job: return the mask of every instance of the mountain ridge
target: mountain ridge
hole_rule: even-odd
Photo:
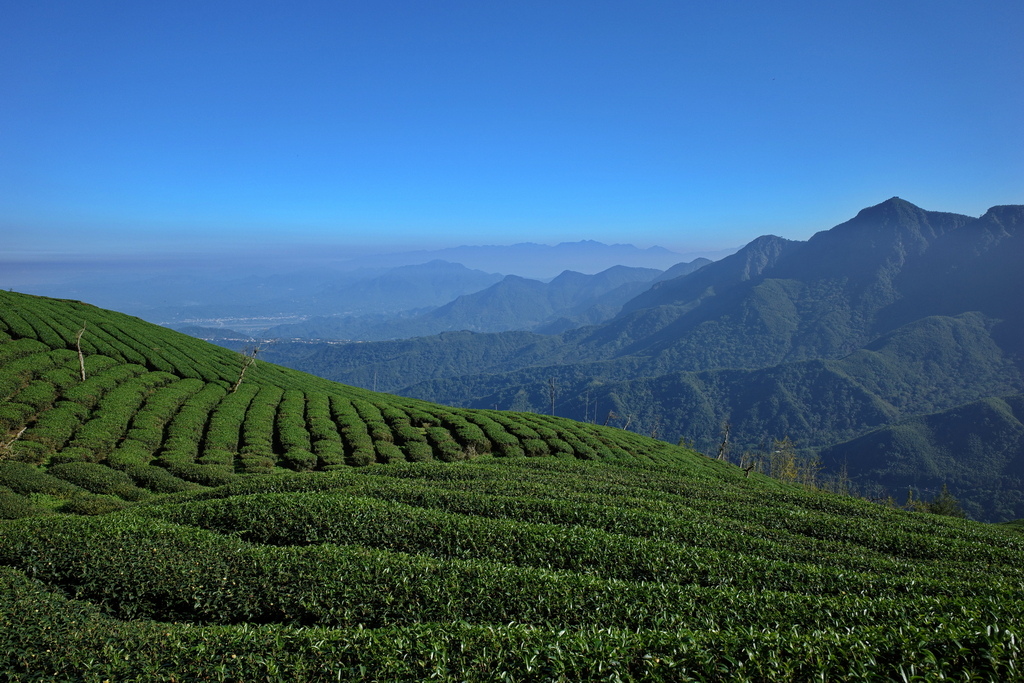
[[[751,426],[732,431],[738,448],[754,448],[767,434],[807,439],[814,433],[812,415],[817,405],[838,411],[843,401],[792,401],[811,368],[822,377],[839,372],[826,382],[834,391],[863,393],[865,407],[877,401],[883,419],[897,421],[986,398],[989,389],[1004,396],[1024,389],[1024,316],[1013,292],[1024,291],[1024,250],[1018,226],[1024,221],[1024,206],[994,207],[978,218],[925,210],[896,197],[859,212],[855,217],[802,243],[765,235],[730,256],[683,276],[658,282],[631,301],[611,321],[566,331],[541,345],[532,338],[491,335],[452,338],[447,376],[396,375],[372,346],[332,349],[332,377],[356,380],[344,366],[379,377],[391,390],[461,405],[496,404],[547,413],[552,380],[565,393],[561,409],[578,418],[598,414],[585,397],[596,398],[616,414],[645,414],[631,423],[673,439],[697,436],[706,449],[724,420]],[[683,391],[690,380],[672,380],[688,373],[719,373],[703,398],[693,398],[701,416],[688,429],[685,409],[668,407],[673,391]],[[730,408],[721,378],[761,372],[767,382],[758,385],[763,398]],[[872,351],[898,342],[911,374],[868,361]],[[459,364],[460,349],[476,357],[488,345],[497,351],[486,369]],[[899,388],[911,376],[936,384],[928,400],[907,401],[927,386]],[[854,439],[855,433],[834,430],[833,438]],[[815,436],[814,447],[825,448],[829,442]],[[973,377],[957,387],[968,367]],[[881,428],[864,421],[858,429]],[[625,387],[646,386],[640,394]]]
[[[291,339],[301,338],[310,339],[383,340],[423,336],[450,331],[498,332],[516,330],[553,334],[584,325],[598,324],[613,317],[625,303],[665,273],[655,269],[616,266],[592,275],[567,270],[547,282],[510,274],[488,287],[460,296],[445,304],[423,312],[412,311],[389,319],[373,316],[367,318],[345,317],[317,317],[304,322],[275,326],[264,331],[263,337]],[[688,264],[676,264],[673,271],[678,274],[699,268],[709,261],[698,259]]]

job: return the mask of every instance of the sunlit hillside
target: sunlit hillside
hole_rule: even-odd
[[[1010,680],[1021,678],[1019,624],[1024,623],[1024,537],[1011,528],[898,510],[780,482],[626,430],[526,413],[451,408],[347,387],[276,366],[87,304],[0,292],[0,654],[4,680],[190,681],[733,680],[743,681]]]

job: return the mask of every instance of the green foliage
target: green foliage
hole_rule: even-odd
[[[70,401],[77,402],[89,409],[93,408],[105,394],[129,379],[140,375],[145,372],[145,368],[139,365],[118,363],[113,359],[102,357],[92,356],[86,361],[87,371],[87,380],[71,387],[64,392],[64,398]]]
[[[217,405],[207,424],[203,449],[204,454],[213,451],[221,451],[229,453],[236,453],[239,448],[239,437],[245,414],[251,403],[259,391],[259,385],[252,383],[245,383],[240,385],[237,391],[228,393]]]
[[[166,438],[163,447],[165,453],[174,452],[176,460],[193,461],[198,457],[200,441],[206,427],[211,412],[226,395],[226,389],[216,384],[207,384],[198,392],[188,399],[166,428]]]
[[[150,465],[132,465],[125,468],[125,472],[138,487],[156,493],[173,493],[194,490],[200,487],[197,485],[174,476],[167,469]]]
[[[57,394],[56,388],[50,381],[40,380],[34,380],[14,396],[12,400],[21,403],[28,405],[38,411],[42,410],[50,406],[56,400]]]
[[[15,519],[40,514],[40,510],[34,505],[31,502],[27,496],[17,494],[8,488],[0,486],[0,520],[7,519]]]
[[[102,453],[98,453],[92,449],[85,447],[76,446],[74,447],[65,447],[57,453],[51,455],[48,461],[49,466],[71,462],[95,462],[103,458]]]
[[[902,421],[824,450],[822,455],[827,464],[848,463],[853,482],[869,492],[868,481],[885,480],[898,492],[913,488],[935,495],[944,486],[961,501],[961,506],[975,519],[1011,520],[1024,515],[1024,493],[1012,484],[1024,470],[1024,401],[1019,394],[973,402],[948,410]]]
[[[239,452],[245,455],[252,455],[265,456],[274,452],[275,420],[284,391],[277,387],[259,387],[258,393],[246,411],[242,426],[242,446]]]
[[[13,461],[0,461],[0,486],[6,487],[19,494],[26,494],[39,493],[65,496],[81,490],[77,485],[54,476],[30,464]]]
[[[150,395],[146,397],[144,405],[135,414],[126,437],[141,443],[151,451],[159,447],[164,437],[164,428],[185,402],[205,386],[200,379],[185,379],[180,381],[172,381],[167,385],[157,389]]]
[[[67,443],[76,429],[88,417],[88,409],[81,404],[73,401],[60,401],[50,410],[45,412],[35,424],[25,434],[25,439],[36,441],[53,449],[60,449]]]
[[[904,507],[910,510],[946,516],[962,518],[966,516],[959,502],[949,491],[944,484],[942,490],[931,500],[925,500],[915,497],[913,490],[909,490],[907,501]]]
[[[306,420],[306,398],[303,392],[295,390],[284,392],[283,397],[278,407],[277,419],[279,439],[286,452],[292,452],[308,454],[309,458],[303,456],[293,461],[307,463],[300,469],[308,469],[315,466],[316,458],[310,453],[311,447],[310,437]]]
[[[282,463],[290,469],[297,471],[310,471],[316,469],[318,460],[316,455],[310,451],[299,448],[293,448],[286,451],[282,457]]]
[[[71,498],[59,508],[60,512],[73,515],[92,516],[105,515],[123,509],[125,505],[124,501],[110,496],[90,495],[79,495]]]
[[[41,464],[47,461],[53,450],[46,445],[35,441],[31,441],[19,438],[14,440],[14,442],[6,446],[6,450],[10,458],[17,461],[33,464]]]
[[[425,441],[408,441],[405,445],[406,458],[411,462],[425,462],[433,460],[433,448]]]
[[[129,424],[139,413],[140,408],[150,394],[165,385],[175,381],[174,376],[164,372],[150,372],[128,379],[109,391],[100,401],[90,419],[81,426],[69,444],[73,447],[87,448],[100,455],[108,454],[126,434]]]
[[[165,467],[170,474],[179,479],[204,486],[219,486],[231,482],[235,477],[234,473],[227,467],[214,464],[204,464],[196,463],[183,459],[175,459],[170,453],[160,458],[159,462],[160,466]]]
[[[424,624],[401,628],[367,629],[316,629],[281,627],[205,626],[142,623],[126,634],[121,622],[104,615],[90,605],[46,591],[45,587],[17,572],[5,568],[0,571],[0,608],[7,617],[0,625],[0,650],[15,653],[9,668],[14,682],[49,676],[72,680],[94,674],[97,679],[162,681],[171,671],[182,680],[202,680],[216,675],[227,680],[311,681],[358,680],[414,681],[433,680],[573,680],[671,681],[718,678],[726,670],[733,681],[796,681],[823,678],[834,682],[897,679],[900,671],[920,679],[1011,680],[1017,672],[1014,662],[1022,655],[1018,636],[1008,629],[926,628],[908,626],[898,631],[865,631],[852,634],[670,631],[637,633],[622,629],[532,627],[519,625]],[[25,624],[24,614],[37,615],[34,624]]]
[[[449,409],[334,385],[265,364],[234,392],[228,391],[228,382],[204,383],[209,374],[197,370],[220,362],[211,346],[205,358],[174,333],[94,309],[62,311],[59,318],[83,317],[90,334],[85,382],[76,376],[77,354],[69,349],[46,350],[36,339],[9,352],[22,365],[14,394],[31,402],[7,401],[0,406],[0,415],[12,431],[32,423],[12,451],[24,461],[45,464],[79,462],[102,463],[121,470],[154,462],[167,470],[186,468],[191,478],[206,485],[234,471],[263,474],[280,465],[299,470],[362,466],[376,462],[459,460],[493,452],[509,458],[524,454],[587,458],[651,458],[651,445],[608,430],[520,415],[514,418]],[[57,312],[63,302],[29,298],[18,303],[33,320],[41,321]],[[77,331],[57,325],[50,328],[65,337],[75,337]],[[666,455],[671,452],[658,445],[654,450]]]
[[[385,441],[375,441],[376,461],[387,464],[392,463],[401,462],[405,460],[405,455],[401,449],[393,443]]]
[[[437,426],[439,427],[430,427],[426,429],[426,434],[433,451],[435,458],[446,462],[464,459],[467,457],[465,452],[461,446],[453,439],[452,435],[446,428]]]
[[[115,495],[126,500],[140,500],[146,496],[146,491],[137,487],[125,472],[113,469],[96,463],[80,462],[71,462],[52,466],[47,472],[51,475],[94,493]]]
[[[11,401],[0,404],[0,431],[12,431],[21,426],[26,424],[35,413],[35,409],[29,405]]]

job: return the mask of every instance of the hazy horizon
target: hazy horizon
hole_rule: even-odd
[[[1024,108],[1024,45],[1017,36],[1024,5],[1008,0],[976,5],[951,2],[773,3],[734,2],[704,7],[664,0],[630,6],[609,2],[429,3],[384,2],[361,5],[316,1],[288,7],[273,3],[59,3],[11,3],[0,28],[0,81],[6,104],[0,111],[0,261],[219,254],[411,251],[465,245],[597,241],[692,252],[736,248],[765,233],[802,240],[896,194],[926,209],[979,215],[994,204],[1024,203],[1021,112]]]
[[[665,270],[671,266],[701,258],[716,260],[734,253],[762,235],[758,235],[746,243],[716,248],[671,249],[660,245],[640,246],[627,242],[607,243],[589,239],[553,243],[525,241],[506,244],[467,244],[417,248],[399,243],[388,245],[303,244],[285,243],[255,246],[243,243],[212,248],[208,246],[171,250],[122,251],[65,253],[58,250],[35,252],[0,251],[0,288],[17,289],[30,293],[61,296],[59,286],[68,282],[80,286],[90,281],[126,284],[181,274],[191,274],[204,278],[230,278],[258,272],[263,276],[321,269],[325,275],[362,271],[382,271],[397,267],[423,264],[437,260],[465,266],[472,270],[547,280],[566,270],[593,274],[615,265],[649,267]],[[806,236],[776,235],[789,240],[806,240],[815,233],[829,230],[853,218],[855,213],[831,225],[814,228]],[[537,258],[535,265],[524,260],[528,248],[532,248]],[[615,253],[627,255],[619,261],[610,256]]]

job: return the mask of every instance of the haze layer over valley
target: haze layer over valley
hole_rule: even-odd
[[[584,241],[551,246],[529,243],[501,246],[462,247],[399,253],[366,254],[352,259],[348,249],[337,248],[270,255],[223,252],[201,256],[142,256],[104,259],[82,257],[53,261],[0,261],[3,285],[19,291],[84,300],[142,317],[148,321],[179,329],[191,327],[229,327],[229,336],[250,336],[278,325],[317,319],[311,325],[322,325],[325,317],[335,329],[319,336],[298,330],[275,330],[274,336],[369,339],[411,336],[408,329],[389,328],[386,323],[424,314],[454,302],[459,296],[478,293],[508,276],[535,283],[548,282],[566,271],[591,275],[611,269],[596,286],[606,291],[630,281],[651,280],[680,262],[721,256],[735,250],[715,250],[685,255],[662,248],[639,249],[630,245]],[[630,292],[622,291],[614,300],[621,304]],[[511,329],[499,323],[498,329]]]

